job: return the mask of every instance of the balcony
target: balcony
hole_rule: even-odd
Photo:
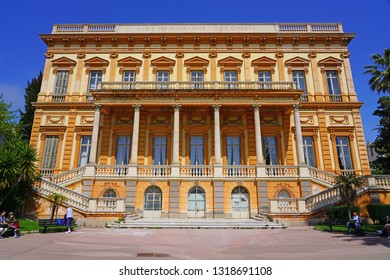
[[[193,91],[228,90],[245,90],[276,91],[291,91],[296,90],[296,85],[292,82],[228,82],[216,81],[194,82],[172,81],[170,82],[102,82],[94,92],[121,91],[121,92],[132,91],[166,91],[170,90]]]

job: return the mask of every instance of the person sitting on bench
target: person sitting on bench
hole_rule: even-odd
[[[362,223],[361,219],[357,212],[353,212],[353,216],[351,220],[347,222],[347,233],[350,234],[350,231],[351,227],[355,229],[355,231],[362,227]]]

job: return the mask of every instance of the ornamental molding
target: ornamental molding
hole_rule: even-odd
[[[95,57],[88,59],[84,61],[84,63],[85,67],[90,68],[98,67],[99,68],[103,68],[108,67],[109,63],[110,62],[106,60],[99,57]]]
[[[152,115],[151,118],[151,124],[154,125],[170,125],[171,123],[171,119],[170,115],[162,115],[158,116]]]
[[[94,117],[92,116],[81,116],[81,118],[80,122],[82,125],[86,125],[93,124],[94,122]]]
[[[314,117],[312,116],[300,116],[300,123],[303,124],[310,125],[314,125]]]
[[[130,56],[121,59],[117,61],[117,63],[119,67],[119,73],[121,74],[126,70],[134,70],[138,75],[142,64],[142,61]]]
[[[349,123],[349,117],[346,115],[342,116],[333,115],[329,116],[330,123],[331,125],[340,124],[348,125]]]
[[[65,116],[47,116],[46,119],[46,124],[50,125],[52,124],[56,125],[61,124],[61,125],[65,123]]]

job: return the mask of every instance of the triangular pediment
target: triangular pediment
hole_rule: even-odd
[[[186,66],[207,66],[209,64],[209,60],[196,56],[188,59],[184,61]]]
[[[89,59],[88,59],[84,62],[86,67],[107,67],[109,65],[109,61],[106,60],[99,57],[94,57]]]
[[[308,66],[310,62],[310,61],[301,57],[295,57],[290,59],[285,62],[286,65],[295,66]]]
[[[340,66],[342,64],[342,60],[332,57],[328,57],[324,59],[323,59],[319,61],[318,60],[318,65],[329,66]]]
[[[130,56],[122,59],[118,60],[118,65],[124,67],[135,67],[140,66],[142,65],[142,61]]]
[[[153,59],[151,62],[152,65],[155,66],[174,66],[176,62],[175,60],[165,57],[158,57],[160,58]]]
[[[230,56],[230,57],[225,58],[218,61],[219,64],[225,66],[241,66],[243,62],[243,61],[234,57]]]
[[[68,68],[72,68],[76,66],[77,62],[73,60],[66,57],[61,57],[52,61],[52,66],[55,67]]]
[[[252,65],[259,66],[274,66],[276,64],[276,60],[269,58],[265,56],[258,58],[252,61]]]

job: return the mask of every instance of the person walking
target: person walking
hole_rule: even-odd
[[[68,231],[65,233],[70,234],[71,232],[71,227],[73,219],[73,210],[69,205],[68,208],[66,210],[66,224]]]

